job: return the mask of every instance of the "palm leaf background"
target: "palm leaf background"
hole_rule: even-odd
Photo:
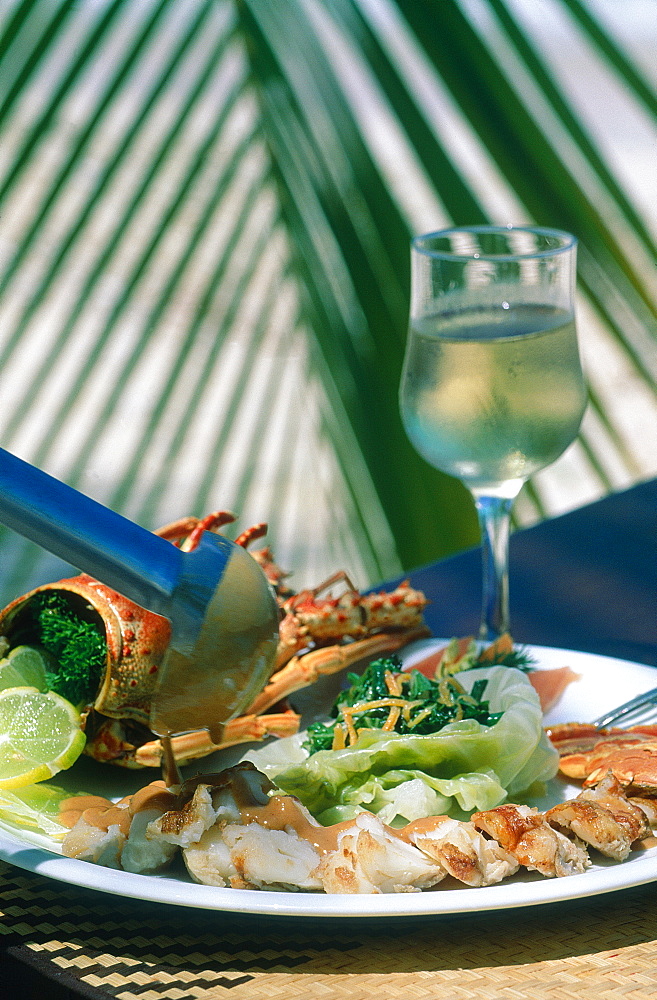
[[[181,515],[225,507],[239,514],[238,528],[268,520],[268,540],[298,588],[345,567],[361,587],[477,542],[473,507],[461,485],[425,466],[405,440],[396,407],[408,301],[408,244],[411,234],[452,223],[530,221],[571,230],[580,238],[580,332],[591,385],[591,404],[579,440],[559,462],[528,485],[516,510],[525,525],[656,473],[657,455],[655,214],[621,158],[617,106],[656,155],[657,101],[653,77],[601,0],[178,0],[1,0],[0,25],[0,444],[151,528]],[[56,560],[3,530],[0,534],[3,600],[65,570]],[[610,121],[594,120],[582,96],[594,78]]]

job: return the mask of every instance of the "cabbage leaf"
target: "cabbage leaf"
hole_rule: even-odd
[[[491,711],[504,713],[494,726],[485,726],[471,718],[447,724],[442,730],[430,735],[407,735],[364,729],[354,745],[340,750],[321,750],[309,756],[303,748],[304,733],[249,752],[246,756],[284,792],[297,796],[323,825],[351,818],[366,808],[391,825],[400,825],[423,816],[448,814],[460,819],[476,810],[492,808],[510,796],[517,796],[556,775],[559,757],[544,733],[539,699],[525,674],[516,669],[498,666],[466,670],[459,674],[459,681],[468,692],[478,679],[487,679],[486,695]]]

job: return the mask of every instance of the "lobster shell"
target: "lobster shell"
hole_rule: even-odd
[[[105,673],[92,707],[100,713],[113,719],[128,719],[147,725],[149,720],[151,699],[157,683],[157,673],[170,639],[170,625],[167,619],[145,610],[90,576],[84,574],[43,585],[16,599],[0,612],[0,635],[5,635],[10,639],[30,601],[36,594],[46,591],[63,591],[77,595],[99,616],[105,632],[107,647]]]

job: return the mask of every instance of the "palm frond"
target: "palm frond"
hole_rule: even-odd
[[[560,463],[536,476],[518,505],[518,521],[525,524],[654,473],[657,468],[657,333],[656,220],[647,213],[609,152],[611,138],[590,127],[573,71],[559,61],[524,0],[188,0],[7,0],[0,12],[0,209],[0,443],[150,527],[189,512],[234,507],[240,530],[248,522],[269,521],[268,541],[299,587],[345,567],[363,586],[477,542],[473,504],[462,486],[425,465],[406,440],[396,406],[408,301],[410,235],[453,223],[529,221],[572,230],[580,240],[580,331],[591,382],[591,405],[579,440]],[[601,19],[592,0],[546,0],[559,31],[657,133],[657,97],[653,83]],[[59,571],[47,555],[0,530],[4,598]]]

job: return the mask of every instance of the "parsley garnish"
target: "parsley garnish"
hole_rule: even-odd
[[[54,590],[45,590],[34,595],[29,605],[30,617],[24,621],[25,636],[18,639],[28,644],[36,642],[45,648],[57,662],[55,668],[47,674],[48,687],[75,705],[82,705],[92,701],[96,696],[105,667],[107,645],[103,627],[98,615],[92,610],[76,595]]]

